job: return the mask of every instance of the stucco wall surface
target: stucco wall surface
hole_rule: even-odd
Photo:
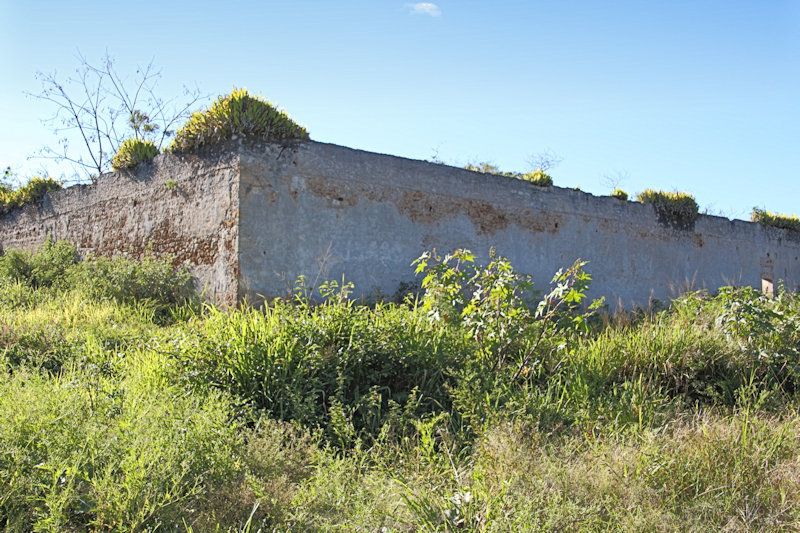
[[[476,173],[452,167],[309,141],[290,148],[274,146],[240,147],[240,293],[255,301],[259,295],[273,296],[287,294],[301,273],[309,282],[346,279],[355,283],[356,294],[392,296],[402,283],[416,280],[410,263],[424,251],[434,248],[442,254],[457,248],[469,248],[484,262],[492,245],[520,271],[531,273],[540,288],[544,288],[557,270],[580,258],[590,261],[586,269],[593,275],[592,297],[606,296],[612,305],[646,305],[650,298],[670,299],[689,287],[713,289],[726,284],[761,286],[761,279],[782,280],[794,288],[800,279],[800,238],[788,231],[761,228],[759,224],[711,216],[700,216],[691,229],[677,229],[659,220],[652,206],[556,187],[541,188],[516,179]]]
[[[50,236],[54,240],[66,239],[76,244],[82,254],[112,255],[121,254],[140,259],[146,253],[173,255],[176,263],[188,265],[196,279],[196,286],[208,299],[223,305],[235,304],[237,293],[238,265],[238,156],[229,152],[225,155],[209,157],[158,155],[152,164],[141,165],[134,171],[115,172],[101,176],[93,186],[81,185],[48,194],[42,202],[23,206],[0,218],[0,244],[3,249],[36,249]]]
[[[49,237],[74,241],[84,253],[140,257],[148,251],[173,254],[177,262],[189,265],[207,299],[227,306],[243,298],[256,303],[263,297],[288,296],[300,274],[314,287],[325,280],[353,281],[356,295],[392,297],[400,287],[419,282],[410,263],[426,250],[436,249],[440,254],[467,247],[484,263],[492,246],[519,270],[533,274],[539,289],[544,289],[555,272],[580,258],[589,261],[587,269],[593,276],[591,297],[606,296],[612,306],[646,305],[651,298],[668,299],[688,288],[714,289],[726,284],[761,286],[763,278],[797,288],[800,277],[800,237],[795,233],[713,216],[700,216],[690,228],[678,229],[659,219],[652,206],[556,187],[542,188],[516,179],[477,173],[452,167],[313,142],[281,146],[237,142],[198,156],[161,155],[135,171],[104,174],[95,185],[74,187],[48,195],[44,201],[0,216],[0,247],[34,249]]]

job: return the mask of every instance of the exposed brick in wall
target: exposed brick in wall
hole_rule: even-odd
[[[54,240],[64,239],[75,243],[82,253],[111,256],[119,254],[141,259],[147,253],[158,255],[171,254],[176,264],[189,264],[196,279],[196,285],[209,299],[225,305],[234,304],[237,294],[238,264],[238,156],[230,154],[210,158],[160,156],[150,165],[142,165],[135,171],[117,172],[104,175],[92,186],[77,186],[50,194],[41,203],[24,206],[0,218],[0,242],[3,248],[33,249],[41,245],[49,235]]]

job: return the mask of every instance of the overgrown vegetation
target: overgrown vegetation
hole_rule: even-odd
[[[41,201],[46,193],[62,189],[62,184],[58,181],[51,178],[33,177],[26,184],[15,189],[10,184],[0,183],[0,215],[4,214],[14,208],[19,207],[27,203],[33,203]]]
[[[13,189],[11,181],[13,173],[10,166],[4,169],[2,178],[0,178],[0,194],[5,194],[9,193]]]
[[[612,197],[619,199],[623,201],[627,201],[629,197],[628,193],[625,191],[619,188],[615,188],[611,194]]]
[[[535,171],[523,174],[518,178],[538,186],[544,187],[548,187],[553,185],[552,177],[540,169],[535,170]]]
[[[140,264],[118,258],[79,261],[71,244],[50,242],[36,254],[9,252],[0,258],[0,530],[228,531],[611,530],[794,530],[800,528],[800,417],[800,297],[784,291],[771,299],[750,288],[724,288],[716,294],[688,293],[663,310],[611,315],[587,307],[588,265],[580,261],[559,273],[551,286],[536,284],[499,256],[480,266],[469,251],[424,255],[416,262],[427,291],[419,300],[366,306],[347,299],[348,284],[325,283],[323,303],[310,303],[304,289],[263,309],[244,308],[224,311],[186,299],[185,288],[165,297],[170,286],[185,287],[186,273],[154,258]]]
[[[169,149],[175,152],[188,152],[196,150],[205,145],[220,143],[239,136],[254,139],[272,141],[303,140],[308,139],[308,132],[291,119],[285,111],[277,109],[273,104],[259,96],[253,96],[245,89],[234,89],[231,94],[219,97],[207,110],[193,113],[185,125],[179,129]]]
[[[516,173],[508,172],[504,172],[500,170],[497,166],[488,162],[481,162],[477,163],[469,163],[464,166],[464,169],[471,171],[496,175],[500,175],[508,177],[515,177],[518,175]]]
[[[144,162],[151,162],[158,153],[159,149],[151,140],[131,138],[124,141],[120,146],[117,152],[113,157],[111,165],[114,170],[119,170],[133,168]]]
[[[699,212],[697,202],[693,196],[684,192],[679,192],[657,191],[651,189],[647,189],[637,194],[637,202],[652,204],[660,220],[673,226],[679,229],[688,229],[692,227],[698,216]]]
[[[531,172],[526,173],[512,172],[506,172],[502,171],[496,166],[490,163],[484,162],[480,163],[469,163],[463,167],[471,171],[503,176],[518,179],[529,182],[537,186],[548,187],[553,185],[552,177],[543,170],[539,168]]]
[[[800,232],[800,219],[794,215],[789,215],[775,214],[768,211],[759,209],[754,206],[751,216],[751,221],[759,223],[764,226],[768,226]]]

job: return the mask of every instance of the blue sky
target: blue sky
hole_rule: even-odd
[[[193,85],[213,97],[243,86],[276,102],[307,128],[314,140],[418,159],[438,159],[453,165],[487,161],[509,171],[530,171],[529,158],[546,151],[563,159],[550,172],[557,185],[608,195],[615,184],[633,194],[647,188],[689,191],[709,213],[747,219],[753,205],[786,214],[800,214],[800,3],[795,0],[735,1],[674,0],[669,2],[574,0],[402,2],[393,0],[184,2],[34,1],[0,0],[0,163],[25,177],[39,171],[47,161],[27,159],[44,144],[56,144],[50,128],[40,122],[54,110],[23,93],[40,91],[35,72],[55,72],[66,78],[78,65],[77,53],[98,62],[108,50],[121,74],[132,77],[136,67],[152,60],[162,73],[158,91],[165,97],[179,96],[181,85]]]

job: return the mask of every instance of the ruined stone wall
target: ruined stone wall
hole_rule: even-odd
[[[189,264],[207,298],[226,306],[244,298],[256,304],[261,298],[288,295],[301,274],[313,287],[325,280],[353,281],[358,296],[393,296],[397,290],[419,281],[410,263],[424,251],[435,248],[441,255],[457,248],[470,248],[484,263],[492,246],[519,270],[530,273],[543,290],[556,271],[582,257],[594,279],[590,296],[607,296],[612,306],[646,305],[650,298],[668,299],[688,288],[714,289],[726,284],[760,286],[782,280],[791,289],[800,284],[800,238],[796,233],[713,216],[701,216],[687,228],[676,228],[658,217],[652,206],[556,187],[541,188],[520,180],[314,142],[303,142],[288,146],[233,143],[218,152],[197,156],[162,155],[135,171],[103,175],[96,185],[75,187],[49,195],[42,203],[25,207],[0,218],[0,245],[4,248],[34,248],[48,237],[74,241],[84,253],[142,255],[148,251],[172,254],[179,263]]]
[[[788,231],[762,228],[759,224],[711,216],[700,216],[690,229],[676,229],[658,218],[652,206],[556,187],[541,188],[517,179],[475,173],[452,167],[311,142],[289,149],[278,147],[251,147],[240,151],[241,178],[240,191],[240,293],[250,296],[287,294],[301,273],[311,282],[346,279],[355,283],[357,294],[391,296],[404,283],[416,280],[410,263],[426,249],[436,248],[442,254],[462,247],[469,248],[484,262],[492,245],[520,271],[532,273],[542,289],[558,269],[570,265],[578,258],[590,261],[587,270],[593,275],[592,296],[606,296],[612,305],[646,305],[650,298],[669,299],[689,287],[714,289],[727,284],[761,286],[762,279],[783,280],[792,288],[800,282],[800,238]]]
[[[210,300],[226,306],[235,303],[237,295],[238,263],[238,157],[229,151],[227,155],[207,157],[159,155],[152,164],[141,165],[134,171],[115,172],[101,176],[95,185],[76,186],[48,194],[42,202],[24,206],[0,217],[0,244],[3,249],[36,249],[50,236],[54,240],[65,239],[76,244],[82,254],[112,255],[123,254],[139,259],[149,252],[156,255],[171,254],[177,264],[187,264],[196,278],[196,287]]]

